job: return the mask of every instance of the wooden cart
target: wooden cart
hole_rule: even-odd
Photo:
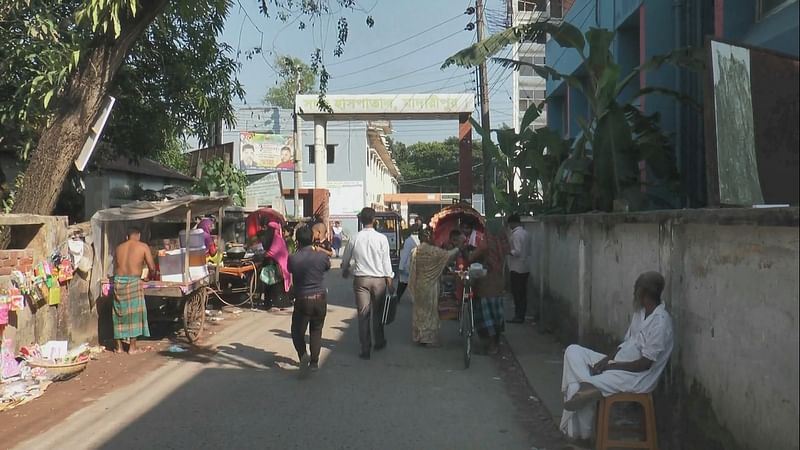
[[[102,236],[99,262],[104,274],[111,274],[111,251],[122,239],[128,226],[137,225],[145,228],[152,223],[184,223],[185,232],[189,237],[193,217],[218,212],[218,221],[222,221],[224,208],[231,203],[228,197],[209,197],[189,196],[165,202],[154,203],[148,202],[137,202],[117,208],[98,211],[92,219],[92,225],[96,236]],[[189,251],[185,252],[183,282],[153,281],[145,282],[143,288],[146,297],[161,299],[172,304],[168,311],[174,316],[167,318],[172,321],[181,321],[186,338],[193,344],[201,337],[205,321],[205,312],[208,299],[209,288],[218,286],[218,272],[215,266],[209,266],[209,274],[194,279],[190,276]],[[113,286],[109,278],[101,280],[104,295],[110,293]],[[159,316],[147,317],[150,322],[159,321]],[[222,251],[221,241],[217,247]],[[220,230],[223,224],[219,223]]]

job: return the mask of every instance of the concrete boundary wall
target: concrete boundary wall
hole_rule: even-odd
[[[674,319],[676,344],[670,365],[666,371],[657,395],[660,410],[669,412],[658,416],[676,436],[669,448],[798,448],[798,372],[800,347],[798,333],[799,214],[797,208],[762,210],[693,210],[628,214],[592,214],[569,216],[547,216],[525,224],[532,236],[531,287],[531,307],[541,311],[542,319],[566,343],[578,342],[602,350],[621,339],[628,325],[632,309],[633,284],[637,275],[645,270],[658,270],[668,279],[663,299]]]

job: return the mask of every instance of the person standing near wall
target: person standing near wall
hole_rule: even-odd
[[[514,302],[515,311],[513,319],[509,320],[510,323],[524,323],[527,310],[527,292],[529,273],[530,238],[528,233],[522,225],[519,214],[511,214],[507,221],[508,225],[511,229],[511,243],[509,255],[510,285],[510,289]]]
[[[372,347],[372,328],[374,324],[375,343],[374,350],[382,350],[387,344],[384,334],[384,326],[381,320],[385,297],[387,290],[391,291],[394,276],[391,263],[388,238],[374,229],[375,212],[373,208],[365,207],[359,214],[359,220],[363,226],[362,230],[353,237],[346,248],[342,258],[342,276],[347,279],[351,273],[355,277],[353,285],[358,312],[358,325],[361,348],[360,359],[369,359]]]

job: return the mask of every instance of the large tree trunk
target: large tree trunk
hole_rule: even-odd
[[[72,74],[64,92],[55,100],[57,110],[51,123],[43,132],[34,150],[15,199],[12,212],[48,215],[55,207],[71,166],[79,154],[88,136],[89,131],[100,110],[109,87],[130,48],[148,26],[163,10],[170,0],[141,0],[138,14],[124,22],[119,38],[103,37],[82,57],[81,62]]]

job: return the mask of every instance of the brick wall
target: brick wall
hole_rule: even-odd
[[[27,249],[25,250],[0,250],[0,276],[8,276],[15,270],[26,272],[32,270],[33,264],[33,249]]]

